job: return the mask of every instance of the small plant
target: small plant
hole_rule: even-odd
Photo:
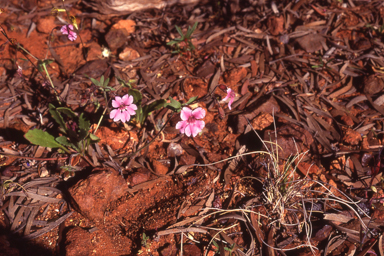
[[[320,68],[324,69],[325,68],[329,70],[331,70],[331,68],[327,66],[329,62],[330,62],[334,59],[330,58],[332,59],[329,59],[326,63],[321,56],[319,58],[320,64],[311,66],[313,69]]]
[[[114,91],[115,91],[115,88],[108,86],[110,80],[109,78],[105,79],[103,75],[101,76],[99,81],[93,78],[91,78],[86,75],[84,76],[88,77],[91,81],[97,88],[98,89],[103,92],[103,94],[105,102],[108,102],[107,93],[107,92]],[[94,103],[96,106],[96,111],[99,109],[100,105],[100,104],[96,98],[94,101]]]
[[[196,30],[198,23],[199,22],[195,22],[192,28],[189,26],[186,34],[184,35],[180,27],[176,26],[175,26],[177,31],[181,37],[179,38],[177,38],[167,43],[167,45],[171,45],[169,46],[175,45],[176,49],[175,51],[172,51],[172,53],[178,53],[185,52],[187,51],[192,52],[195,48],[191,41],[191,37],[192,33]],[[186,47],[182,46],[183,43],[184,45],[185,43]]]
[[[232,244],[232,245],[228,247],[226,245],[224,248],[225,251],[228,251],[230,256],[232,256],[232,254],[235,248],[235,244]],[[212,244],[216,247],[215,250],[216,253],[220,254],[219,247],[218,243],[214,240],[212,240]]]
[[[376,31],[380,33],[381,34],[383,33],[384,29],[384,24],[379,27],[375,26],[377,25],[366,24],[365,26],[370,29],[374,31]]]
[[[148,248],[149,246],[150,245],[146,242],[148,241],[150,237],[148,236],[144,233],[143,234],[141,244],[142,246]]]
[[[45,147],[55,148],[59,148],[67,153],[71,153],[69,149],[72,148],[77,152],[84,156],[87,149],[90,144],[96,143],[100,140],[97,136],[89,132],[90,126],[90,122],[86,120],[83,113],[78,116],[70,109],[65,107],[59,107],[57,108],[51,104],[49,106],[49,111],[54,119],[60,127],[61,136],[55,137],[47,132],[39,129],[30,130],[25,134],[25,138],[33,144]],[[68,121],[64,121],[63,115],[65,115]]]
[[[233,244],[229,247],[224,247],[224,250],[229,252],[230,256],[232,256],[233,250],[234,252],[235,244]]]

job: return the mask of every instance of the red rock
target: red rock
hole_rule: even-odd
[[[128,35],[129,35],[126,29],[125,28],[121,28],[119,29],[115,29],[111,30],[105,35],[105,39],[111,51],[113,51],[121,47],[126,43],[128,39]]]
[[[58,26],[53,22],[55,21],[55,17],[51,16],[48,16],[43,18],[41,17],[39,18],[37,23],[36,26],[36,30],[41,33],[50,34],[55,27]]]
[[[278,17],[273,15],[274,16],[270,16],[270,17],[268,20],[268,27],[271,29],[269,30],[272,35],[276,36],[283,33],[284,29],[284,16],[282,15]]]
[[[224,81],[225,81],[227,86],[231,87],[234,86],[238,83],[244,78],[245,78],[247,74],[247,70],[243,67],[239,67],[241,68],[235,68],[225,73],[224,74]]]
[[[156,160],[153,160],[152,165],[153,163],[154,171],[157,173],[155,174],[164,175],[168,172],[168,167],[167,167],[160,162]]]
[[[183,247],[183,255],[186,256],[197,256],[202,255],[202,253],[199,247],[193,244],[185,244]]]
[[[203,80],[204,79],[196,78],[186,78],[183,87],[184,85],[184,90],[186,93],[187,98],[192,98],[190,97],[198,96],[198,98],[200,98],[204,96],[208,93],[208,83]]]
[[[70,188],[69,192],[77,205],[78,210],[85,216],[92,220],[99,221],[103,219],[105,211],[109,203],[114,201],[123,196],[128,187],[125,181],[118,172],[112,169],[104,169],[99,172],[91,174],[87,179],[79,181],[76,185]]]
[[[238,118],[236,133],[243,133],[248,123],[246,119],[251,120],[261,113],[267,113],[269,114],[276,113],[280,112],[280,107],[275,99],[276,98],[269,98],[268,100],[263,103],[253,111],[250,113],[243,115],[238,115],[237,120]]]
[[[124,131],[121,129],[111,129],[107,127],[101,126],[96,133],[96,134],[100,139],[100,143],[103,144],[108,144],[113,150],[117,151],[121,149],[130,148],[132,148],[133,144],[138,141],[137,135],[136,132],[132,131],[128,132]]]
[[[341,116],[341,121],[342,119],[343,123],[349,126],[353,126],[354,124],[353,120],[350,116],[346,115],[342,115],[344,116]]]
[[[66,233],[65,248],[65,255],[70,256],[85,256],[90,255],[92,250],[91,249],[92,245],[91,240],[91,234],[87,231],[79,227],[73,227]]]
[[[144,169],[140,169],[139,171],[132,174],[127,178],[127,181],[130,186],[134,186],[140,184],[149,180],[151,176],[151,174],[148,170]]]
[[[353,130],[349,129],[348,129],[345,134],[343,138],[343,141],[348,144],[353,145],[358,145],[359,143],[362,139],[361,134]]]
[[[131,48],[127,47],[119,54],[119,59],[124,61],[128,61],[136,59],[140,57],[140,54],[135,50]]]
[[[265,130],[263,140],[268,141],[276,142],[279,146],[279,158],[288,158],[289,156],[293,156],[305,151],[309,149],[314,140],[312,136],[308,131],[301,127],[293,124],[288,125],[284,125],[278,128],[277,129],[277,140],[275,137],[275,130]],[[267,144],[267,146],[271,151],[271,144]],[[276,147],[274,144],[273,146],[274,150]]]
[[[135,21],[131,20],[126,20],[122,19],[117,22],[117,23],[112,26],[112,29],[125,29],[128,33],[129,34],[133,33],[135,31],[135,27],[136,25]]]

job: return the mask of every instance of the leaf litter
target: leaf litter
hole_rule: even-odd
[[[44,25],[42,20],[50,17],[47,4],[39,3],[29,15],[16,17],[10,12],[2,12],[1,23],[9,35],[35,55],[45,54],[54,61],[45,62],[55,87],[46,86],[35,68],[40,66],[19,57],[13,40],[2,42],[0,116],[1,132],[1,225],[6,239],[14,242],[4,250],[17,249],[21,254],[34,244],[40,247],[36,255],[59,255],[58,246],[69,256],[81,245],[89,254],[142,255],[285,255],[297,252],[301,255],[382,254],[383,182],[382,174],[383,104],[382,14],[384,9],[381,1],[271,2],[221,2],[203,3],[192,6],[172,5],[165,8],[129,12],[103,7],[104,13],[87,10],[76,3],[67,6],[82,22],[76,33],[82,37],[82,43],[68,41],[64,36],[46,46],[47,35],[42,33],[45,27],[60,25],[53,19]],[[174,106],[197,95],[196,106],[207,110],[202,134],[193,138],[183,137],[175,127],[180,120],[160,105],[168,102]],[[133,123],[117,124],[105,119],[98,123],[98,118],[110,104],[109,99],[125,95],[142,95],[139,101],[143,109]],[[95,182],[87,194],[102,210],[93,216],[79,196],[87,183]],[[76,141],[69,125],[75,127],[77,120],[83,123],[82,139],[99,130],[100,142],[91,136],[86,146]],[[92,241],[85,237],[77,243],[65,234],[76,234],[76,225],[95,237]],[[226,96],[221,85],[237,94],[230,108],[221,102]],[[21,14],[20,6],[11,2],[7,8]],[[37,17],[36,29],[29,30],[28,23]],[[58,98],[69,110],[52,105]],[[100,7],[99,1],[91,1],[85,6]],[[22,76],[17,76],[15,64],[22,68]],[[64,117],[56,113],[52,118],[52,109],[63,111]],[[27,248],[20,248],[20,241],[29,241]],[[124,20],[129,20],[127,29],[121,27]],[[123,52],[137,53],[130,59]],[[145,244],[137,240],[145,235]],[[107,245],[101,246],[96,240],[101,240]],[[82,152],[76,155],[75,146]],[[103,77],[102,86],[96,85]]]

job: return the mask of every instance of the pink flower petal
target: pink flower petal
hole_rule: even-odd
[[[123,115],[122,115],[121,111],[117,110],[116,115],[115,113],[114,121],[116,122],[123,119]]]
[[[66,25],[64,25],[60,30],[63,35],[67,35],[68,34],[68,30]]]
[[[126,108],[126,112],[130,114],[131,115],[135,115],[135,113],[136,115],[135,110],[131,107],[136,105],[131,105]]]
[[[129,103],[129,95],[127,94],[123,96],[122,99],[122,105],[123,103],[126,107],[127,106],[129,105],[128,101]]]
[[[185,127],[187,124],[187,122],[185,121],[179,121],[176,125],[176,129],[179,129],[182,134],[185,132]]]
[[[116,98],[118,97],[114,98],[117,100],[112,100],[112,106],[115,108],[119,108],[121,104],[120,105],[120,101]]]
[[[116,115],[119,110],[117,109],[115,109],[111,111],[110,114],[110,118],[113,119],[114,119]]]
[[[128,99],[128,105],[131,105],[132,104],[134,99],[132,95],[130,95]]]
[[[138,108],[136,107],[138,106],[134,104],[130,104],[130,106],[129,107],[134,110],[136,111]]]
[[[190,123],[191,130],[193,137],[194,137],[201,132],[205,125],[204,121],[197,121],[199,120],[195,121],[195,123],[191,124]]]
[[[192,133],[191,126],[189,123],[185,128],[185,132],[186,136],[190,137]]]
[[[130,114],[126,111],[122,113],[122,114],[124,118],[124,121],[122,118],[122,122],[126,122],[130,120]]]
[[[120,107],[121,103],[121,98],[118,96],[117,95],[113,101],[112,99],[112,107],[116,108]]]
[[[229,99],[228,108],[231,110],[232,109],[231,106],[234,101],[236,95],[234,91],[232,89],[228,88],[227,89],[227,93],[226,97],[221,101],[228,101]]]
[[[77,38],[77,34],[75,32],[71,31],[70,31],[68,35],[68,39],[71,41],[75,41]]]
[[[205,110],[200,107],[197,108],[192,111],[192,116],[196,119],[200,119],[204,118],[206,113]]]
[[[187,107],[183,107],[183,110],[182,108],[180,116],[183,121],[184,121],[188,120],[192,113],[192,110],[191,109]]]
[[[200,120],[196,120],[198,121],[195,121],[195,127],[197,127],[200,131],[199,132],[203,131],[202,130],[205,126],[205,122]]]
[[[234,97],[231,97],[228,104],[228,108],[231,110],[232,109],[231,106],[234,101]]]

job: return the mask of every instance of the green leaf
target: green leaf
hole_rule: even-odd
[[[181,103],[175,100],[171,97],[169,97],[170,101],[170,103],[168,103],[167,102],[166,107],[170,107],[176,110],[179,109],[181,109],[182,105]]]
[[[85,113],[81,113],[80,117],[79,118],[79,130],[80,128],[79,136],[79,140],[83,140],[88,134],[88,132],[90,128],[90,123],[89,121],[85,119],[84,114]]]
[[[142,119],[144,119],[143,110],[141,106],[139,105],[137,106],[136,115],[136,119],[138,123],[142,124],[144,120]]]
[[[109,83],[110,79],[108,77],[105,81],[103,86],[106,87],[107,87],[107,86]],[[109,88],[111,88],[110,86]]]
[[[93,83],[97,86],[100,86],[100,82],[97,80],[93,78],[90,78],[90,79],[92,82]]]
[[[56,109],[54,105],[50,104],[49,105],[49,111],[52,116],[57,123],[63,130],[65,132],[67,129],[64,121],[62,116],[60,114]]]
[[[66,115],[72,119],[76,119],[77,117],[77,116],[70,108],[64,107],[60,107],[56,108],[56,110]]]
[[[71,145],[73,144],[69,141],[68,141],[67,137],[63,136],[62,136],[55,138],[56,141],[62,145],[69,147],[73,146]]]
[[[39,129],[35,129],[33,130],[29,130],[24,136],[30,143],[44,147],[55,148],[61,148],[65,150],[66,150],[62,145],[58,143],[52,135],[47,132],[44,131]]]
[[[153,111],[157,110],[161,108],[166,104],[166,100],[162,99],[158,100],[156,100],[156,101],[150,104],[145,106],[144,108],[143,106],[143,112],[146,118],[146,115]]]
[[[171,41],[166,44],[169,45],[173,45],[177,43],[179,43],[174,40]]]
[[[184,40],[184,35],[181,29],[181,28],[176,25],[177,26],[175,26],[177,31]]]
[[[136,102],[137,104],[135,105],[140,105],[142,100],[142,96],[141,92],[135,89],[130,89],[129,91],[128,89],[128,94],[133,96],[135,104]]]
[[[143,123],[147,117],[151,112],[159,109],[163,107],[167,104],[166,100],[162,99],[160,100],[158,100],[150,104],[145,106],[142,108],[142,112],[141,116],[137,116],[138,119],[141,124],[143,124]],[[139,111],[136,111],[136,115],[138,112]]]
[[[196,100],[198,96],[194,96],[196,97],[191,97],[188,101],[187,103],[183,104],[184,105],[188,105],[195,101]]]
[[[100,138],[95,135],[91,133],[89,135],[91,142],[92,143],[96,143],[100,141]]]
[[[43,66],[47,66],[53,62],[55,61],[51,59],[46,59],[48,60],[38,60],[37,67],[40,72],[43,72],[44,71]]]
[[[192,28],[190,26],[188,29],[187,33],[185,37],[189,39],[192,34],[196,29],[198,24],[198,22],[195,22]]]
[[[99,86],[104,86],[104,76],[102,75],[100,79]]]

